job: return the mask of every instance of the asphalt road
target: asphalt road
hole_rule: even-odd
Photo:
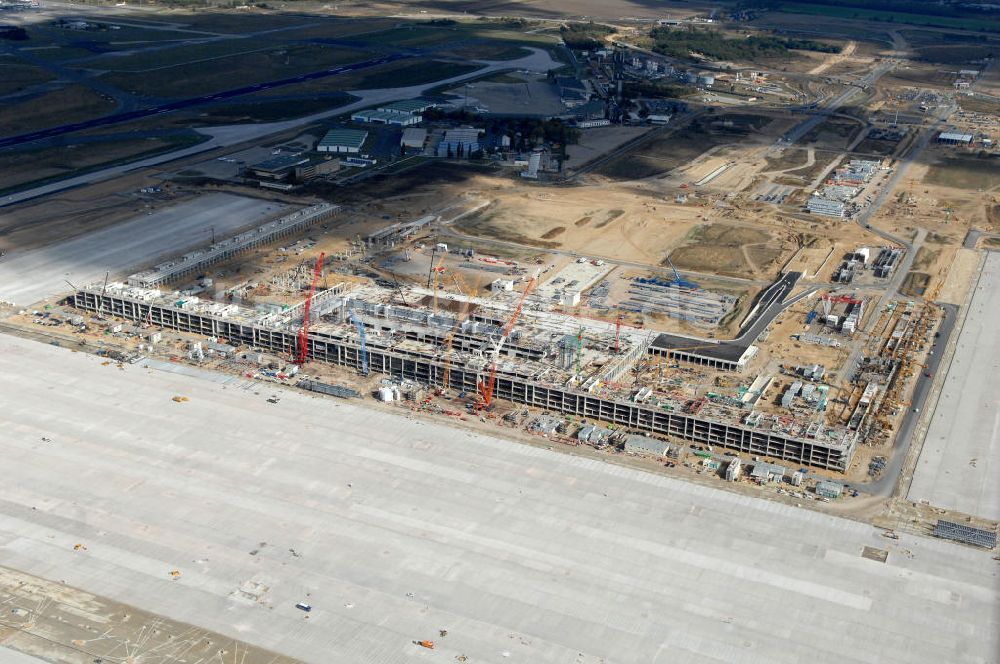
[[[547,71],[559,66],[546,51],[532,47],[532,54],[516,60],[498,61],[476,61],[485,66],[480,69],[441,80],[412,86],[346,91],[359,98],[355,102],[329,110],[289,120],[267,123],[204,127],[196,128],[199,133],[211,136],[210,140],[194,146],[137,161],[109,167],[83,175],[61,180],[16,193],[0,200],[0,208],[68,189],[109,179],[139,169],[174,161],[180,158],[221,148],[227,148],[246,144],[330,118],[347,114],[355,110],[372,107],[378,104],[421,96],[429,89],[446,84],[454,84],[472,78],[477,78],[493,72],[523,69],[535,71]]]
[[[875,69],[856,81],[853,86],[844,91],[824,106],[816,109],[812,116],[787,132],[784,137],[775,144],[775,148],[791,145],[797,142],[811,130],[829,117],[836,114],[837,110],[853,98],[859,91],[872,85],[883,75],[897,66],[894,61],[888,61],[878,65]]]
[[[924,411],[928,396],[935,380],[944,380],[938,374],[944,352],[954,328],[958,310],[958,306],[950,304],[941,304],[946,314],[940,325],[938,332],[940,336],[934,339],[933,354],[927,357],[925,369],[918,373],[912,395],[911,403],[901,421],[888,462],[882,474],[874,481],[863,483],[854,483],[854,487],[877,496],[891,496],[896,486],[902,467],[914,437],[914,430],[920,418],[918,411]],[[929,378],[924,372],[931,373]]]
[[[43,139],[75,132],[144,118],[258,92],[356,71],[413,57],[412,55],[396,53],[373,59],[292,77],[236,88],[218,93],[169,102],[160,105],[49,128],[16,136],[0,139],[0,148],[17,146]]]

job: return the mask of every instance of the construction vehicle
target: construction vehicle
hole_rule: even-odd
[[[691,289],[700,289],[700,286],[696,283],[682,278],[680,274],[672,262],[668,255],[667,260],[668,264],[672,271],[674,276],[674,283],[679,287]]]
[[[481,399],[480,409],[488,409],[491,404],[495,387],[497,367],[500,353],[518,320],[527,297],[534,288],[537,282],[538,276],[537,272],[528,282],[511,317],[503,329],[501,334],[494,346],[488,381],[484,384],[481,380],[478,386]]]
[[[298,343],[297,354],[295,360],[295,364],[302,365],[306,362],[308,354],[308,332],[310,323],[312,302],[318,282],[322,272],[325,257],[325,253],[321,252],[316,262],[310,289],[304,304],[303,311],[303,319],[302,326],[298,335]]]

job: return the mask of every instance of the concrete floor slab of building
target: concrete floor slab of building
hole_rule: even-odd
[[[0,564],[221,633],[306,662],[397,663],[438,658],[442,661],[563,663],[632,662],[857,663],[992,662],[999,651],[997,567],[991,553],[905,533],[891,541],[870,525],[404,416],[390,406],[350,404],[234,377],[169,372],[139,365],[102,366],[100,358],[6,336],[0,339],[0,440],[4,449],[4,489],[0,507]],[[867,546],[885,552],[885,562],[863,556]],[[432,652],[415,644],[422,638],[436,641]],[[313,605],[309,614],[295,608],[298,601]]]

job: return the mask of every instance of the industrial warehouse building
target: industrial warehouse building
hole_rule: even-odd
[[[355,122],[373,124],[382,124],[394,126],[410,126],[418,124],[423,120],[422,116],[391,111],[372,109],[365,110],[356,112],[351,115],[351,120]]]
[[[411,99],[397,101],[382,105],[377,107],[377,110],[398,113],[412,114],[413,115],[422,113],[428,109],[436,107],[437,103],[419,99]]]
[[[359,153],[364,143],[368,136],[368,132],[363,130],[347,129],[333,129],[328,131],[321,141],[317,144],[316,149],[319,152],[346,153],[355,154]]]
[[[423,119],[421,112],[434,107],[436,103],[418,99],[411,99],[388,103],[373,109],[367,109],[353,113],[351,117],[353,122],[409,127],[420,123]]]
[[[972,134],[967,134],[951,132],[942,132],[937,139],[939,143],[962,145],[971,145],[973,138]]]
[[[468,157],[482,149],[478,138],[485,131],[479,128],[469,127],[461,127],[446,130],[444,138],[437,147],[437,157]]]
[[[427,129],[410,127],[403,130],[401,141],[401,146],[404,150],[411,151],[423,151],[427,141],[428,135]]]

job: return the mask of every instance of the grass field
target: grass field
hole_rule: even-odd
[[[478,65],[448,62],[426,59],[413,59],[390,63],[332,77],[284,87],[279,89],[264,91],[254,94],[253,98],[338,92],[346,90],[360,90],[426,84],[477,70]]]
[[[928,64],[922,66],[914,65],[903,67],[899,67],[885,76],[883,80],[894,83],[902,83],[903,85],[947,88],[952,89],[955,76],[953,71],[942,65]]]
[[[172,12],[162,14],[150,13],[144,16],[144,22],[154,24],[182,25],[186,29],[229,34],[238,34],[296,26],[308,27],[316,25],[320,21],[325,20],[290,13],[286,14],[272,12],[257,14],[249,12],[216,11]]]
[[[0,136],[8,136],[20,134],[55,125],[75,122],[105,115],[113,111],[116,105],[105,97],[82,85],[73,85],[25,101],[9,104],[0,104]]]
[[[984,19],[957,18],[875,10],[852,7],[844,7],[829,5],[816,5],[794,2],[781,2],[781,12],[833,17],[900,24],[922,25],[967,30],[981,30],[1000,31],[1000,21]]]
[[[97,143],[90,142],[80,145],[31,150],[11,151],[0,153],[0,195],[59,179],[73,177],[106,167],[197,144],[208,138],[191,132],[155,138],[113,140]]]
[[[0,79],[0,95],[7,95],[21,90],[29,86],[52,80],[55,76],[43,68],[31,65],[13,61],[9,58],[1,58],[0,63],[0,71],[4,72]]]
[[[432,60],[415,60],[401,63],[392,63],[397,66],[384,69],[377,67],[352,73],[337,81],[346,89],[369,89],[426,84],[472,72],[479,68],[478,65]]]
[[[283,39],[303,40],[316,39],[350,39],[356,36],[386,30],[397,24],[397,20],[385,18],[369,18],[365,19],[324,19],[315,21],[311,26],[284,30],[276,34]]]
[[[930,46],[921,48],[916,51],[918,59],[930,62],[948,64],[963,64],[996,56],[1000,51],[1000,42],[987,42],[976,44],[954,44]]]
[[[813,144],[820,147],[826,147],[834,149],[840,149],[845,148],[863,127],[860,123],[847,120],[831,119],[820,123],[799,139],[797,145],[804,145]]]
[[[451,50],[450,54],[455,57],[472,59],[493,60],[513,60],[530,55],[531,51],[524,47],[507,44],[500,42],[487,42],[483,43],[465,46]]]
[[[224,57],[256,52],[269,51],[289,46],[288,44],[276,43],[265,40],[224,40],[202,43],[188,44],[119,56],[114,55],[87,60],[78,66],[82,67],[124,73],[163,69],[212,58],[219,58],[218,62],[223,65],[230,64]]]
[[[989,157],[982,158],[974,156],[949,157],[930,167],[923,181],[928,184],[967,190],[988,190],[1000,187],[1000,157],[994,155]]]
[[[895,142],[866,138],[859,143],[855,148],[855,152],[863,154],[872,154],[882,156],[887,156],[893,153],[900,143]]]
[[[55,44],[42,45],[33,43],[27,50],[33,57],[49,62],[61,62],[95,55],[94,52],[86,49]]]
[[[996,115],[1000,115],[1000,101],[983,97],[962,95],[956,95],[956,99],[958,104],[962,110],[967,111]]]
[[[203,126],[221,124],[273,122],[285,120],[336,109],[358,99],[354,96],[344,93],[340,95],[330,95],[319,98],[310,98],[290,100],[281,99],[249,98],[244,102],[220,104],[200,108],[197,117],[180,119],[175,124],[182,126]]]
[[[729,114],[700,118],[689,126],[644,144],[634,151],[625,154],[600,167],[596,172],[609,178],[624,180],[639,179],[661,175],[688,163],[712,147],[736,140],[764,127],[771,122],[771,118],[745,114]]]
[[[274,49],[268,51],[236,55],[213,60],[210,66],[200,63],[192,63],[141,73],[113,73],[101,78],[106,82],[131,93],[149,97],[187,97],[206,94],[315,71],[364,59],[368,55],[361,51],[327,46],[309,45]]]
[[[32,44],[45,42],[73,47],[75,45],[86,50],[94,52],[130,49],[165,41],[189,39],[195,36],[189,33],[158,29],[149,29],[127,25],[121,25],[114,29],[110,27],[115,22],[99,23],[102,28],[87,30],[73,30],[59,27],[54,24],[35,25],[28,29]]]

